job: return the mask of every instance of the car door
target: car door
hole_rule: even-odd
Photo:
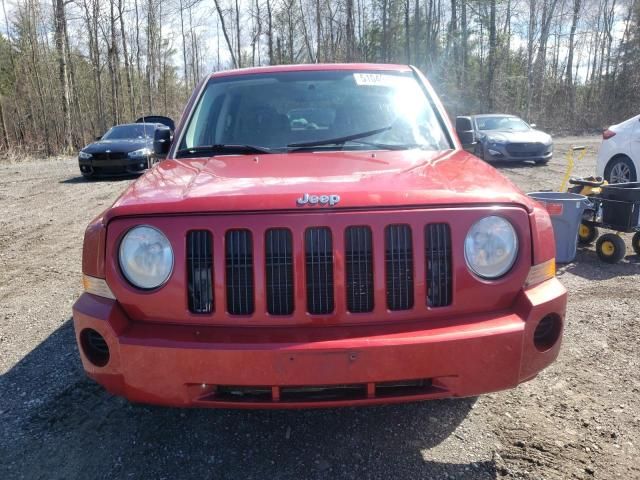
[[[629,155],[634,163],[636,170],[636,172],[640,172],[640,115],[638,118],[637,116],[631,131],[629,142]]]

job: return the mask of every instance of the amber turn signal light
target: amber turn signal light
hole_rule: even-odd
[[[104,279],[89,276],[83,274],[83,287],[85,292],[88,293],[106,298],[115,300],[115,297]]]
[[[525,288],[532,287],[530,286],[536,285],[552,278],[555,276],[556,270],[555,258],[539,264],[532,266],[525,282]]]

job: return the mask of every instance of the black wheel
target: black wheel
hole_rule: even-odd
[[[624,240],[617,234],[608,233],[601,236],[598,240],[596,246],[596,250],[598,255],[602,261],[613,264],[618,262],[625,256],[626,250],[626,246]]]
[[[86,180],[91,180],[95,178],[92,173],[82,173],[82,177]]]
[[[549,163],[550,159],[537,159],[539,160],[535,160],[535,165],[547,165]]]
[[[633,235],[632,240],[632,247],[634,251],[637,255],[640,255],[640,232],[637,232]]]
[[[578,243],[581,245],[589,245],[593,243],[599,235],[598,228],[592,225],[581,223],[579,227],[578,238]]]
[[[637,181],[637,173],[634,165],[630,158],[626,156],[617,156],[610,160],[606,167],[604,175],[608,183],[625,183]]]

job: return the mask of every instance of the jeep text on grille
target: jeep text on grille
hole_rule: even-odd
[[[110,391],[134,401],[179,406],[273,408],[359,405],[474,395],[514,387],[534,376],[558,357],[565,317],[566,291],[555,277],[553,232],[547,212],[488,165],[463,150],[433,90],[420,72],[409,66],[354,64],[266,67],[214,73],[195,89],[173,137],[160,128],[153,143],[157,154],[168,156],[133,183],[107,211],[89,225],[84,238],[83,273],[85,292],[74,305],[74,323],[85,372]]]

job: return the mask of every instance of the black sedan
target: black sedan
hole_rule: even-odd
[[[137,174],[151,167],[157,159],[154,153],[153,146],[155,132],[159,129],[169,129],[165,125],[157,123],[133,123],[114,126],[95,142],[88,145],[79,152],[79,167],[82,174],[85,178],[101,176]]]
[[[484,160],[493,162],[504,161],[532,161],[538,164],[546,164],[551,160],[553,153],[553,142],[551,136],[535,128],[535,124],[528,124],[517,116],[501,114],[485,114],[468,117],[457,117],[456,122],[456,128],[465,148]]]

